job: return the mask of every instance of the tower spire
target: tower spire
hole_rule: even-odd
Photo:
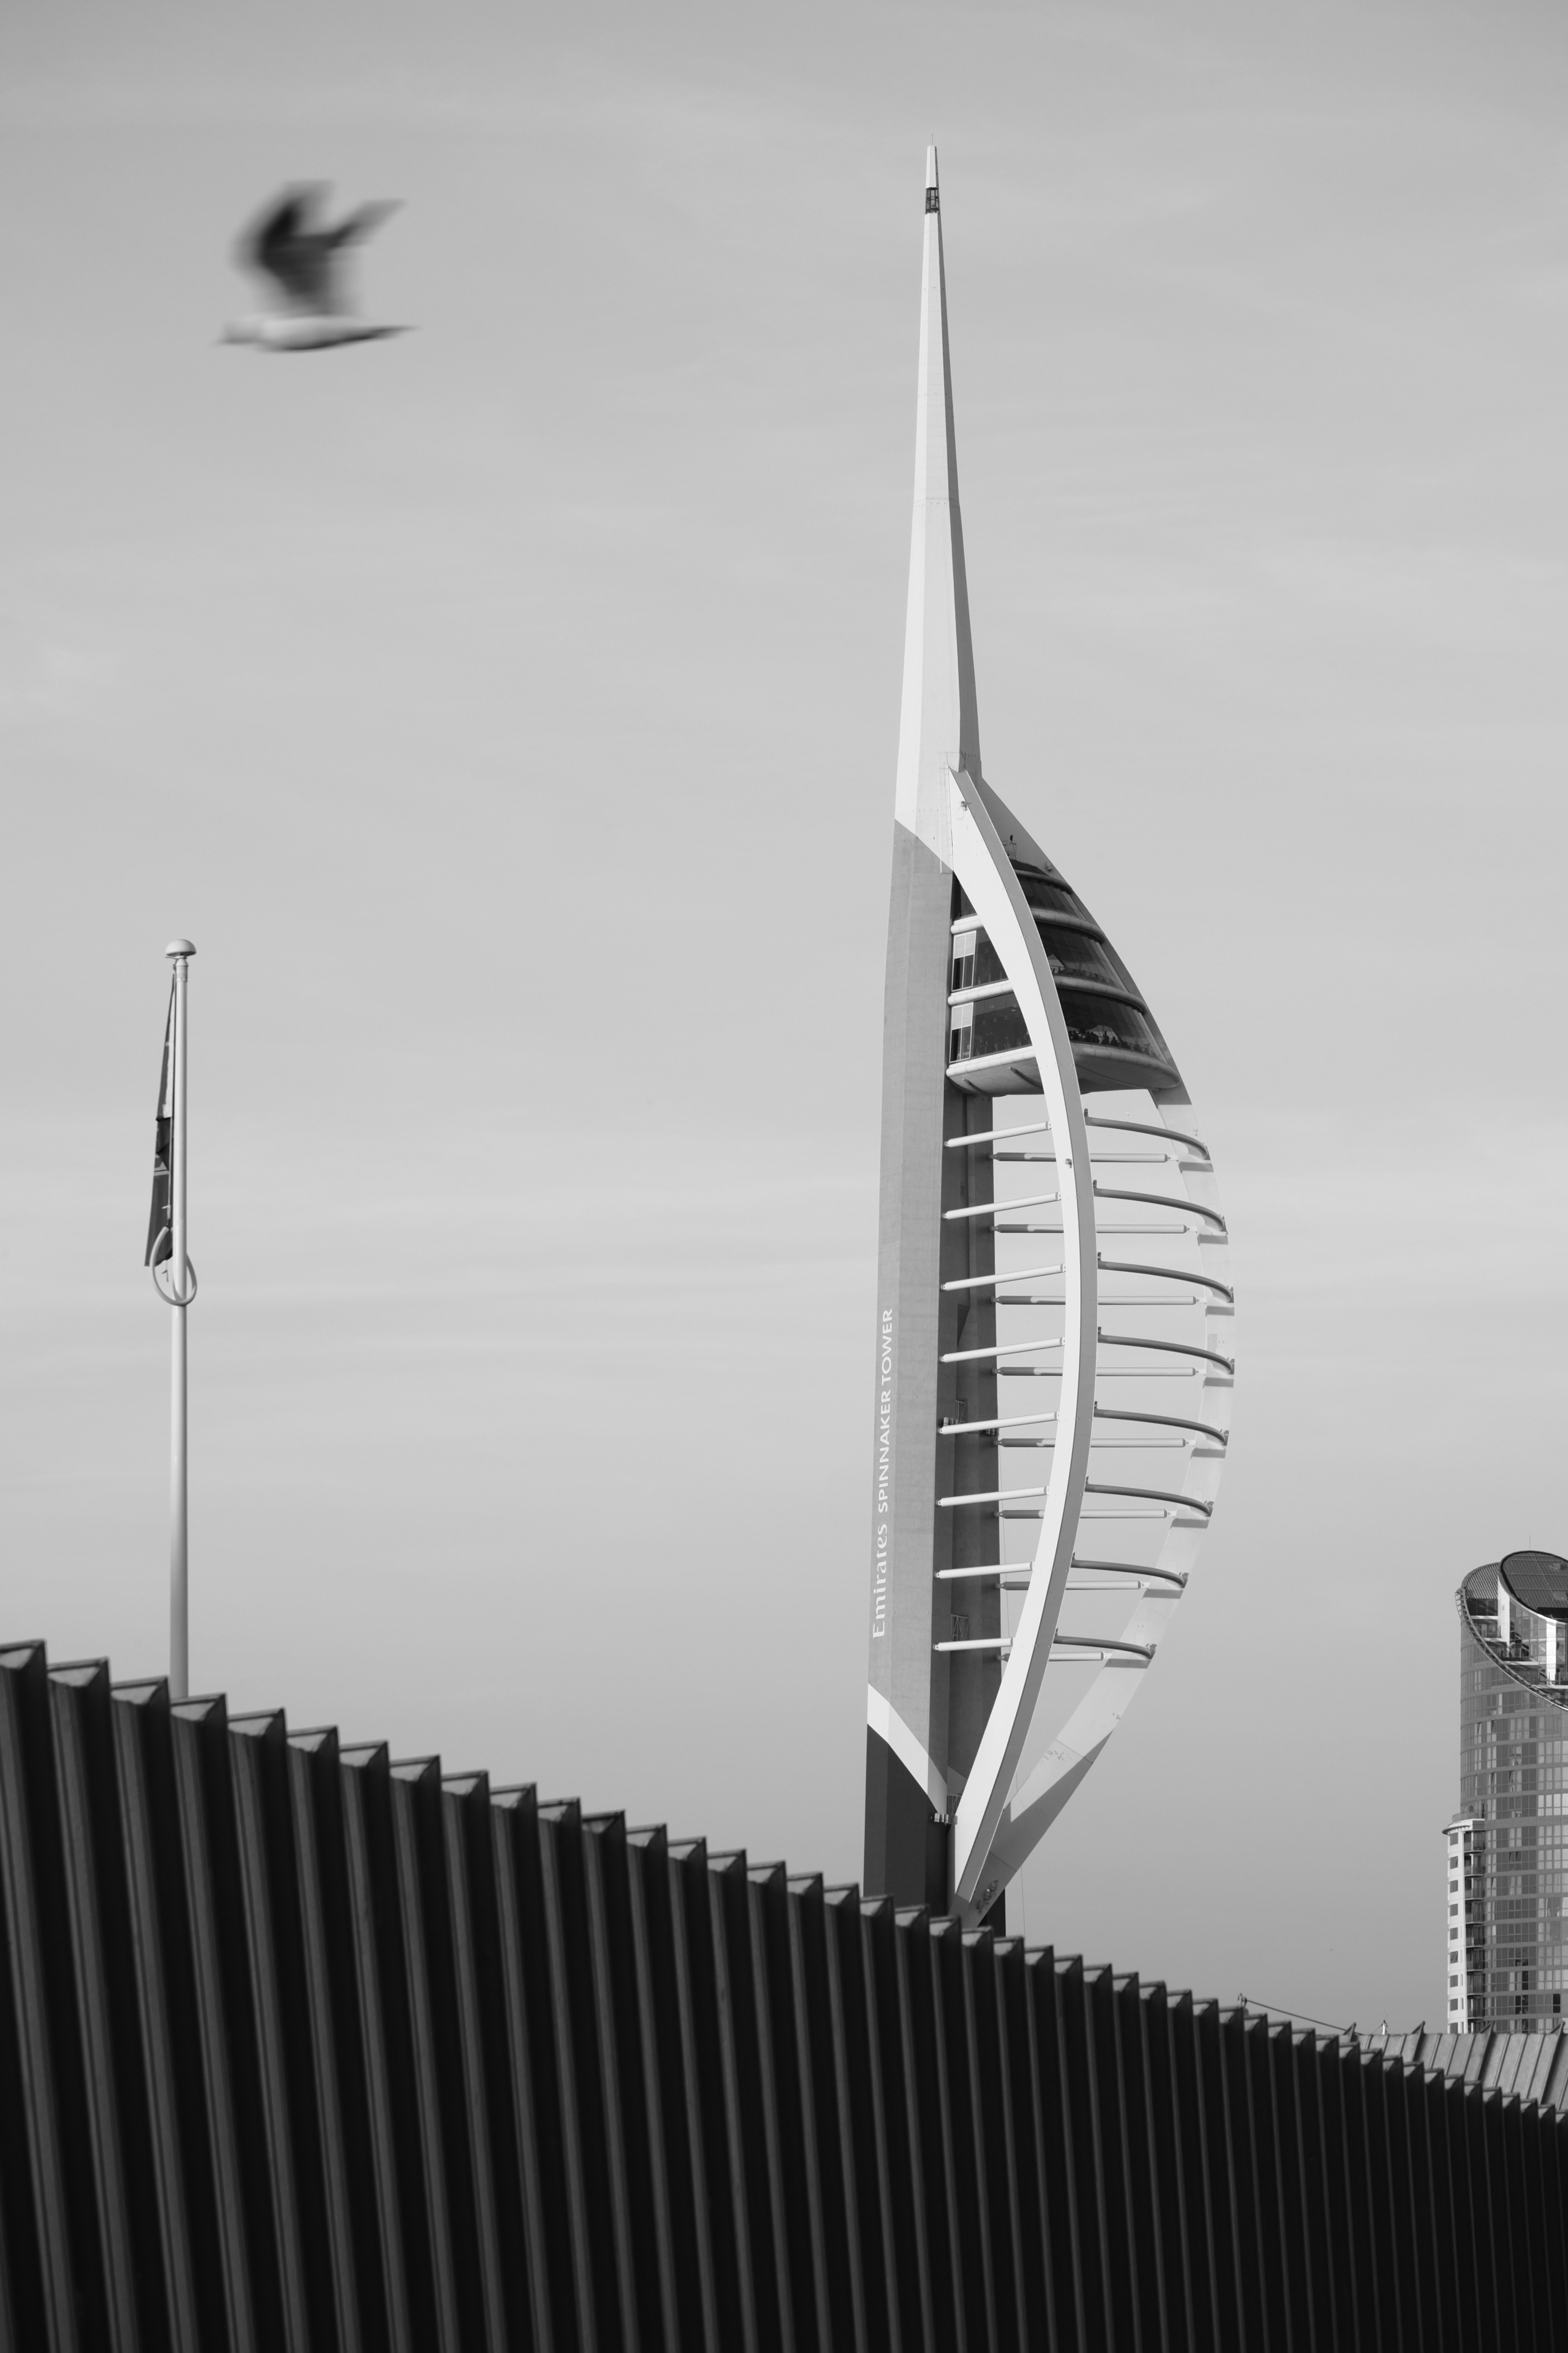
[[[950,768],[979,773],[980,756],[972,644],[957,477],[937,156],[935,145],[928,147],[914,490],[896,803],[896,818],[941,855],[945,855],[948,823],[947,777]]]
[[[1002,1926],[1004,1890],[1104,1746],[1149,1662],[1212,1511],[1233,1374],[1223,1215],[1179,1073],[1127,968],[1051,861],[982,776],[956,467],[936,153],[928,151],[915,489],[884,1004],[882,1120],[868,1666],[865,1891]],[[1097,1182],[1083,1094],[1110,1099],[1096,1124],[1138,1136],[1141,1158],[1165,1165],[1147,1191]],[[1191,1361],[1192,1398],[1172,1414],[1147,1412],[1145,1351]],[[1164,1221],[1099,1224],[1100,1199],[1162,1207]],[[1058,1630],[1068,1589],[1097,1600],[1098,1630]],[[1048,1669],[1098,1666],[1089,1686],[1057,1678],[1047,1721],[1033,1729]],[[1131,1448],[1170,1447],[1153,1487]],[[1108,1541],[1090,1523],[1125,1519],[1149,1525]],[[1016,1094],[1036,1116],[1004,1117],[1000,1099]],[[1113,1329],[1098,1324],[1102,1272]],[[1039,1449],[1036,1464],[1011,1460],[1013,1448]]]

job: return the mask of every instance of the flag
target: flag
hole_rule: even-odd
[[[144,1264],[154,1267],[172,1255],[172,1208],[171,1187],[173,1096],[172,1054],[174,988],[172,983],[155,1115],[155,1145],[152,1198]]]

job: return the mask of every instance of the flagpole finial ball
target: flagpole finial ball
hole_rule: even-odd
[[[165,951],[166,956],[170,958],[180,958],[192,955],[196,952],[193,943],[187,939],[178,938],[170,942]]]

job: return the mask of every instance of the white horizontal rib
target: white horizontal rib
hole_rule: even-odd
[[[1107,1582],[1068,1577],[1066,1582],[1066,1591],[1106,1593],[1127,1590],[1142,1590],[1138,1579],[1129,1577]],[[999,1581],[1001,1591],[1027,1590],[1032,1579],[1028,1574],[1004,1574]]]
[[[1154,1655],[1154,1646],[1150,1642],[1114,1642],[1106,1633],[1052,1633],[1050,1649],[1055,1651],[1058,1641],[1063,1650],[1113,1650],[1130,1659],[1152,1659]]]
[[[1121,1440],[1096,1438],[1090,1440],[1091,1448],[1120,1451],[1134,1449],[1180,1449],[1185,1442],[1179,1437],[1173,1436],[1169,1438],[1133,1438]],[[997,1440],[998,1447],[1048,1449],[1056,1446],[1055,1437],[1032,1439],[1003,1437]]]
[[[1213,1503],[1182,1493],[1174,1493],[1112,1483],[1086,1482],[1084,1492],[1089,1494],[1120,1498],[1131,1501],[1162,1503],[1181,1509],[1193,1509],[1203,1514],[1205,1524],[1213,1510]]]
[[[1053,1638],[1048,1662],[1053,1664],[1104,1662],[1110,1658],[1132,1657],[1145,1663],[1152,1661],[1154,1647],[1100,1637],[1071,1637],[1058,1633]],[[1006,1655],[1014,1645],[1011,1635],[944,1641],[932,1645],[938,1653],[993,1651]]]
[[[1022,1342],[966,1351],[943,1353],[940,1360],[942,1364],[951,1364],[995,1359],[1005,1356],[1037,1352],[1048,1349],[1060,1349],[1064,1344],[1060,1338]]]
[[[994,1200],[943,1212],[944,1221],[963,1220],[994,1215],[998,1212],[1052,1204],[1060,1199],[1058,1192],[1052,1192],[1035,1197],[1027,1197],[1016,1201],[998,1202]]]
[[[1143,1263],[1108,1261],[1100,1254],[1097,1262],[1100,1271],[1194,1282],[1218,1294],[1233,1305],[1235,1296],[1234,1288],[1215,1279],[1177,1267],[1169,1268]]]
[[[1003,995],[1014,995],[1014,983],[1006,978],[997,982],[974,985],[949,992],[948,1003],[952,1006],[975,1002]]]
[[[1099,1303],[1103,1308],[1115,1309],[1133,1306],[1163,1309],[1190,1307],[1201,1303],[1194,1293],[1184,1296],[1166,1294],[1101,1294]],[[997,1305],[1060,1308],[1067,1304],[1064,1295],[1038,1295],[998,1296]],[[991,1280],[1005,1282],[1031,1279],[1039,1271],[1052,1271],[1060,1270],[1010,1270]],[[958,1287],[945,1284],[943,1289]]]
[[[1143,1204],[1173,1210],[1205,1220],[1224,1235],[1228,1231],[1224,1217],[1217,1211],[1194,1201],[1184,1202],[1170,1197],[1121,1188],[1102,1187],[1097,1182],[1092,1188],[1099,1198]]]
[[[997,1577],[1004,1590],[1026,1590],[1033,1576],[1026,1564],[989,1564],[936,1571],[936,1581],[972,1581],[978,1578]],[[1066,1588],[1068,1591],[1101,1592],[1141,1589],[1143,1582],[1163,1573],[1152,1570],[1120,1570],[1116,1578],[1110,1582],[1068,1576]],[[1164,1581],[1184,1586],[1185,1578],[1168,1572],[1163,1573]]]
[[[1097,1335],[1101,1345],[1184,1355],[1216,1365],[1234,1378],[1236,1362],[1219,1352],[1198,1345],[1139,1335],[1110,1334],[1101,1327]]]
[[[1207,1146],[1195,1136],[1158,1124],[1085,1113],[1085,1126],[1094,1126],[1115,1131],[1138,1134],[1170,1141],[1195,1151],[1206,1160],[1211,1157]]]
[[[946,1149],[961,1149],[1025,1135],[1050,1133],[1049,1120],[971,1134],[947,1139]]]
[[[972,1422],[964,1421],[939,1423],[938,1435],[964,1435],[1001,1429],[1057,1420],[1055,1409],[1044,1409],[1039,1412]]]
[[[1163,1507],[1110,1510],[1084,1508],[1080,1514],[1081,1523],[1099,1522],[1165,1521],[1173,1515]],[[1044,1518],[1043,1511],[1036,1509],[1002,1509],[999,1518],[1037,1522]],[[1206,1524],[1200,1521],[1174,1522],[1176,1525],[1201,1527]]]
[[[955,1508],[1044,1497],[1049,1492],[1046,1486],[1030,1486],[1020,1489],[988,1491],[942,1496],[937,1499],[937,1508]]]
[[[1001,1282],[1038,1279],[1065,1274],[1065,1269],[1058,1263],[1041,1267],[1011,1270],[944,1282],[941,1286],[944,1293],[993,1286]]]
[[[1033,1045],[1026,1043],[1018,1048],[952,1062],[947,1068],[947,1075],[956,1081],[967,1073],[1005,1068],[1022,1063],[1038,1064],[1038,1051]]]
[[[1102,1237],[1108,1234],[1149,1235],[1185,1235],[1186,1228],[1171,1220],[1163,1223],[1099,1225],[1096,1231]],[[1064,1230],[1059,1223],[999,1224],[994,1229],[1000,1234],[1023,1234],[1037,1235],[1059,1234]],[[1000,1210],[1006,1210],[1021,1205],[1009,1202],[996,1205]],[[1211,1238],[1200,1235],[1200,1240]]]
[[[1173,1416],[1102,1407],[1097,1403],[1094,1409],[1096,1418],[1165,1426],[1209,1438],[1223,1446],[1228,1444],[1228,1431],[1205,1422]]]
[[[1075,1554],[1071,1565],[1074,1569],[1093,1570],[1111,1570],[1146,1581],[1152,1580],[1167,1584],[1184,1589],[1188,1581],[1186,1573],[1164,1569],[1154,1567],[1123,1562],[1100,1562],[1079,1559]]]

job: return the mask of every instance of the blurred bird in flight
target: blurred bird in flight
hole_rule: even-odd
[[[331,228],[321,224],[320,216],[326,188],[313,185],[288,188],[243,234],[235,251],[237,263],[267,282],[273,307],[228,322],[220,340],[226,343],[247,343],[273,351],[304,351],[385,337],[405,331],[397,327],[367,323],[354,317],[343,290],[343,259],[348,248],[363,241],[397,206],[392,202],[367,203]]]

